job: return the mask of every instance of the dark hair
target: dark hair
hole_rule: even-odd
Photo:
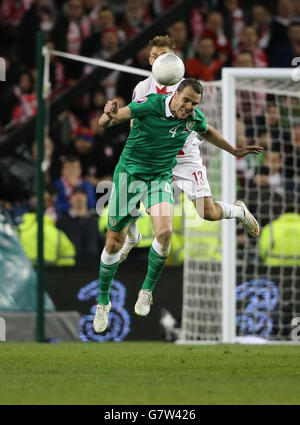
[[[72,196],[73,195],[77,193],[81,193],[87,195],[87,192],[85,188],[83,187],[78,186],[74,188],[72,192]]]
[[[181,82],[177,88],[177,90],[179,93],[183,91],[186,87],[190,87],[197,93],[203,95],[203,88],[201,84],[197,79],[193,78],[186,78]]]
[[[47,192],[51,195],[56,195],[58,192],[58,190],[55,184],[51,182],[50,182],[45,185],[45,192]]]
[[[65,157],[63,161],[63,163],[69,162],[73,163],[76,162],[80,162],[79,158],[78,157],[74,155],[70,155],[70,156]]]

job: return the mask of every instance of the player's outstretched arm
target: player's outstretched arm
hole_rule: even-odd
[[[124,106],[126,107],[119,108],[119,104],[117,100],[115,99],[107,102],[104,108],[104,112],[101,116],[98,122],[98,126],[105,128],[110,127],[131,119],[131,112],[129,108],[130,107]]]
[[[242,148],[235,148],[223,138],[223,136],[213,127],[207,124],[207,131],[200,134],[207,140],[207,141],[237,157],[243,157],[249,154],[259,154],[263,152],[264,148],[256,145],[247,146]]]

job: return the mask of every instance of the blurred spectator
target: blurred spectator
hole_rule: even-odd
[[[91,32],[90,24],[88,18],[84,14],[84,10],[82,0],[68,0],[65,5],[64,12],[56,21],[52,38],[57,49],[74,54],[79,54],[83,40],[89,36]]]
[[[95,118],[97,118],[97,126],[100,130],[100,127],[98,127],[98,120],[101,115],[103,112],[106,101],[105,88],[102,86],[98,86],[90,93],[89,98],[88,104],[86,108],[85,120],[84,121],[86,126],[87,126],[92,129],[93,133],[95,134],[94,128],[91,127],[91,121]]]
[[[193,40],[197,40],[202,37],[201,36],[204,28],[204,23],[207,15],[209,11],[208,4],[204,1],[200,6],[196,7],[191,11],[190,20],[189,25],[190,23],[190,28]]]
[[[80,128],[81,124],[78,118],[74,113],[69,110],[65,110],[57,116],[51,126],[51,133],[55,144],[56,150],[58,149],[59,151],[68,147],[73,137]]]
[[[222,59],[216,58],[216,52],[214,42],[211,38],[203,37],[195,43],[195,56],[190,58],[185,61],[185,68],[187,76],[196,78],[200,79],[204,81],[212,81],[218,79],[220,76],[220,71],[222,67],[223,63]]]
[[[105,0],[83,0],[84,14],[88,17],[91,27],[92,32],[94,32],[98,16],[98,14],[101,10],[107,6],[107,1]]]
[[[251,12],[252,12],[252,26],[256,27],[258,39],[258,47],[264,50],[268,48],[270,40],[271,34],[271,25],[272,15],[270,10],[263,3],[253,4]]]
[[[244,26],[248,19],[247,7],[241,7],[238,0],[224,0],[224,2],[218,2],[222,4],[218,9],[221,13],[223,17],[224,21],[224,32],[230,43],[233,50],[237,45],[240,38],[240,34]]]
[[[252,139],[254,134],[254,128],[258,125],[256,121],[257,117],[264,113],[265,101],[265,93],[261,90],[263,87],[263,82],[260,80],[255,80],[250,83],[250,90],[245,89],[236,91],[236,102],[237,112],[240,118],[242,119],[246,126],[246,136],[250,139]],[[247,51],[241,51],[237,56],[233,66],[238,67],[248,67],[250,68],[254,66],[254,62],[252,53]],[[253,86],[257,87],[257,91],[252,91]]]
[[[259,250],[261,258],[266,266],[300,266],[300,222],[299,205],[293,196],[287,195],[284,200],[282,207],[281,215],[275,220],[263,227],[259,241]]]
[[[121,25],[122,30],[125,32],[127,40],[134,36],[135,36],[145,29],[151,22],[150,16],[149,15],[144,7],[143,3],[139,0],[126,0],[123,18]]]
[[[96,143],[94,136],[92,131],[86,128],[82,128],[78,130],[73,142],[67,151],[67,156],[73,156],[79,159],[81,165],[82,173],[82,177],[93,185],[96,186],[99,180],[97,177],[99,173],[99,169],[100,165]]]
[[[20,24],[24,14],[31,6],[34,0],[2,0],[0,3],[0,44],[2,48],[10,49],[17,44],[20,36]],[[3,30],[3,35],[2,32],[2,28]]]
[[[258,220],[259,223],[263,226],[280,214],[281,199],[283,192],[283,184],[280,171],[281,171],[281,165],[280,154],[277,152],[267,152],[264,156],[263,162],[258,166],[256,168],[253,177],[246,181],[245,188],[240,188],[240,192],[238,196],[243,196],[248,206],[248,207]]]
[[[4,27],[11,29],[12,28],[16,28],[20,23],[25,12],[32,6],[33,0],[2,0],[0,7],[0,11],[1,21]]]
[[[64,6],[64,13],[57,17],[52,34],[52,39],[57,50],[67,52],[73,54],[79,54],[83,41],[91,35],[91,27],[89,19],[84,14],[84,10],[82,0],[69,0]],[[67,78],[71,80],[76,80],[81,76],[82,68],[81,63],[65,60],[64,62]]]
[[[175,44],[175,54],[177,55],[184,61],[193,55],[193,46],[189,39],[188,29],[187,25],[185,21],[175,21],[168,29],[168,35],[174,40]]]
[[[87,201],[87,194],[84,188],[75,188],[70,198],[71,208],[61,216],[57,223],[57,227],[65,233],[74,245],[76,250],[76,264],[97,264],[99,261],[99,254],[103,247],[103,243],[100,239],[100,236],[98,228],[98,216],[95,211],[88,210]]]
[[[237,67],[254,67],[254,62],[253,55],[251,52],[244,50],[246,51],[241,51],[238,53],[234,62],[234,66]]]
[[[46,0],[35,0],[29,10],[24,14],[20,26],[20,41],[19,39],[20,56],[24,64],[29,67],[36,67],[36,35],[38,31],[42,31],[45,34],[47,41],[50,39],[51,33],[54,26],[56,12],[53,2]]]
[[[292,61],[294,57],[300,57],[300,22],[293,22],[288,26],[287,33],[287,40],[276,44],[273,48],[270,53],[270,65],[276,67],[289,67],[292,65]]]
[[[285,137],[285,131],[280,121],[280,111],[278,105],[275,103],[269,102],[263,115],[256,118],[256,124],[254,128],[254,132],[257,130],[266,129],[270,135],[272,144],[272,150],[280,151],[280,147]]]
[[[119,33],[117,28],[112,26],[113,27],[106,27],[101,33],[100,42],[97,48],[94,52],[90,51],[89,56],[91,55],[96,58],[103,59],[109,59],[112,55],[116,53],[119,47],[120,40]],[[84,72],[89,72],[90,69],[94,68],[94,66],[87,65]],[[89,45],[88,41],[86,44]]]
[[[75,248],[66,235],[61,230],[57,229],[55,223],[51,217],[45,214],[44,217],[44,259],[47,265],[48,264],[59,266],[73,266],[75,263]],[[23,219],[18,228],[20,240],[22,244],[27,257],[35,264],[37,260],[37,234],[38,228],[37,221],[37,217],[35,213],[27,213],[23,215]]]
[[[24,70],[20,74],[17,84],[7,90],[0,101],[1,107],[1,123],[4,125],[10,124],[10,126],[19,125],[25,123],[30,118],[36,114],[37,108],[37,103],[33,76],[30,71]]]
[[[204,29],[202,33],[202,37],[210,38],[214,41],[216,50],[220,59],[224,62],[231,56],[231,47],[230,43],[226,37],[224,33],[224,23],[223,19],[222,14],[217,11],[212,11],[208,13],[207,20],[205,24]]]
[[[114,13],[112,9],[108,7],[104,7],[98,11],[97,18],[94,24],[94,30],[90,37],[83,41],[81,51],[81,55],[85,56],[90,57],[96,54],[101,49],[102,39],[102,34],[106,29],[115,28],[119,36],[119,41],[124,41],[126,37],[124,32],[116,26],[116,19]]]
[[[58,190],[58,196],[56,202],[56,208],[59,217],[63,213],[69,210],[70,206],[70,198],[74,188],[80,187],[85,189],[87,193],[88,201],[88,209],[95,209],[96,203],[96,199],[95,190],[93,186],[86,180],[82,178],[82,170],[80,162],[78,158],[74,157],[67,157],[63,163],[61,174],[61,178],[55,181],[56,186]]]
[[[294,16],[293,0],[278,0],[276,14],[273,18],[271,24],[271,36],[269,46],[269,50],[271,55],[273,54],[273,50],[279,43],[284,42],[288,40],[288,27],[292,20]]]
[[[251,52],[253,56],[254,66],[257,67],[268,67],[268,58],[264,51],[258,46],[258,40],[257,31],[254,26],[245,26],[241,33],[239,46],[234,50],[233,55],[233,62],[235,62],[237,54],[243,51],[247,51]]]
[[[93,57],[96,58],[107,60],[114,54],[118,51],[119,47],[120,39],[119,34],[117,28],[113,27],[108,27],[102,32],[101,37],[101,44],[99,47],[98,51],[94,53]],[[106,90],[106,96],[109,100],[116,96],[116,86],[119,73],[118,71],[112,71],[109,75],[102,83]],[[84,73],[89,73],[95,67],[92,65],[86,65],[84,69]]]

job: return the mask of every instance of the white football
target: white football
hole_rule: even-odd
[[[171,86],[179,82],[183,78],[185,71],[184,63],[176,54],[166,53],[159,56],[154,62],[152,66],[152,74],[156,81],[163,85],[167,86]]]

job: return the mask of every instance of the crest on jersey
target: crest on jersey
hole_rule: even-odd
[[[188,131],[191,131],[195,124],[195,121],[187,121],[186,123],[186,127]]]
[[[147,101],[147,97],[141,97],[143,98],[136,99],[135,102],[139,104],[144,103]]]
[[[112,226],[116,225],[116,219],[112,217],[108,217],[110,218],[108,220],[110,225]]]

